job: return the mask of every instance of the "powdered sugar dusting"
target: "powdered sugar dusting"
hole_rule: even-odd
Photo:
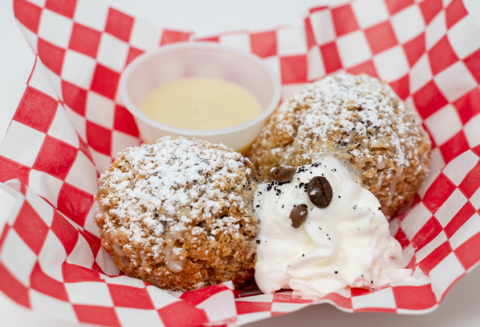
[[[165,137],[156,143],[127,149],[120,153],[119,157],[109,170],[101,176],[100,195],[102,190],[109,191],[99,199],[100,208],[109,208],[99,212],[107,214],[107,227],[112,228],[120,228],[128,237],[130,241],[138,244],[145,243],[159,247],[167,243],[169,238],[174,238],[187,231],[194,235],[207,234],[211,239],[221,231],[237,238],[240,225],[247,223],[241,217],[229,215],[233,207],[238,211],[252,211],[240,193],[244,190],[253,186],[253,175],[250,160],[222,145],[213,146],[206,142],[194,139]]]
[[[252,147],[253,159],[263,177],[268,179],[268,171],[273,167],[279,165],[291,165],[295,167],[314,162],[321,153],[332,153],[351,169],[357,181],[377,196],[385,209],[384,214],[389,217],[410,200],[428,171],[431,144],[417,114],[402,101],[388,85],[364,74],[356,76],[342,73],[324,78],[293,94],[289,100],[280,106],[270,119]]]
[[[356,76],[347,74],[340,74],[327,77],[318,82],[311,84],[300,92],[294,94],[288,103],[281,107],[280,111],[293,111],[296,107],[308,108],[302,113],[303,117],[301,119],[304,123],[302,129],[322,139],[327,139],[332,132],[337,131],[347,132],[337,146],[347,146],[350,142],[349,132],[354,131],[359,135],[369,138],[368,142],[373,148],[386,143],[396,149],[394,159],[398,165],[408,165],[401,143],[406,143],[409,147],[408,140],[401,140],[399,135],[405,134],[406,130],[419,125],[405,117],[407,110],[404,104],[387,84],[380,83],[378,80],[365,75]],[[290,124],[284,125],[280,123],[278,127],[288,133],[294,133]],[[396,127],[396,132],[391,128],[394,123]]]

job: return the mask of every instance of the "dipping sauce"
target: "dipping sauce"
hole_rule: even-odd
[[[211,130],[227,128],[242,124],[258,116],[262,110],[260,103],[250,91],[236,84],[223,80],[212,78],[186,78],[159,87],[151,92],[140,104],[140,111],[152,119],[167,125],[179,128],[195,130]]]

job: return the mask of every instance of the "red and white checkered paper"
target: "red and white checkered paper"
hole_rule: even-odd
[[[480,31],[459,0],[359,0],[342,6],[314,8],[309,11],[302,26],[258,32],[245,31],[196,40],[192,33],[157,28],[94,0],[14,0],[15,16],[24,35],[38,57],[25,92],[0,149],[0,201],[3,210],[10,217],[0,237],[0,290],[20,305],[65,319],[107,326],[161,326],[238,325],[294,311],[312,304],[328,302],[347,312],[369,311],[403,313],[426,313],[436,308],[452,285],[480,262]],[[366,73],[388,82],[397,93],[418,111],[433,141],[431,173],[420,190],[411,209],[391,221],[391,231],[412,257],[408,266],[414,268],[414,280],[372,291],[354,289],[331,294],[316,302],[294,298],[287,292],[272,294],[242,294],[227,283],[181,294],[164,291],[138,280],[122,276],[100,242],[92,217],[95,210],[93,197],[97,189],[96,179],[110,164],[119,150],[140,143],[137,126],[119,98],[117,90],[120,73],[133,58],[145,51],[165,44],[181,41],[211,41],[234,46],[258,55],[277,72],[282,83],[285,98],[308,82],[336,72]]]

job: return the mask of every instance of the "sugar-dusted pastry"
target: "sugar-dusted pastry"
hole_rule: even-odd
[[[380,202],[383,213],[390,218],[412,200],[415,193],[428,173],[431,143],[427,134],[423,129],[418,115],[394,93],[388,85],[366,75],[355,76],[347,74],[341,74],[327,77],[304,88],[279,107],[266,124],[254,143],[252,149],[252,158],[263,180],[270,180],[269,171],[274,167],[284,165],[296,167],[315,162],[319,155],[327,153],[331,154],[347,167],[354,179],[377,197]]]
[[[99,180],[100,186],[96,199],[99,209],[94,219],[100,229],[102,244],[113,257],[117,266],[129,276],[139,278],[162,288],[173,290],[190,290],[231,280],[238,284],[252,276],[255,263],[255,254],[258,223],[253,207],[253,195],[256,186],[255,169],[249,160],[222,145],[214,145],[204,141],[180,137],[164,137],[156,143],[125,149]]]

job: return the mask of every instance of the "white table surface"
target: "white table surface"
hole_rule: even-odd
[[[257,30],[266,29],[279,25],[301,25],[303,12],[310,7],[330,3],[337,3],[343,0],[119,0],[108,0],[106,1],[120,9],[141,17],[161,26],[195,31],[197,35],[204,36],[215,34],[222,31],[245,29]],[[329,305],[312,306],[294,313],[250,324],[249,327],[284,326],[344,326],[353,325],[357,327],[370,326],[413,327],[420,326],[461,327],[480,326],[480,267],[454,285],[438,309],[427,315],[412,316],[374,313],[362,313],[350,314],[342,312]],[[25,89],[25,85],[34,62],[34,56],[16,25],[12,9],[12,0],[0,0],[0,141],[2,140],[11,119]],[[88,325],[71,323],[42,316],[38,313],[28,311],[12,302],[0,292],[0,327],[76,327]],[[467,7],[480,25],[480,0],[464,0]],[[0,214],[0,227],[5,218]]]

